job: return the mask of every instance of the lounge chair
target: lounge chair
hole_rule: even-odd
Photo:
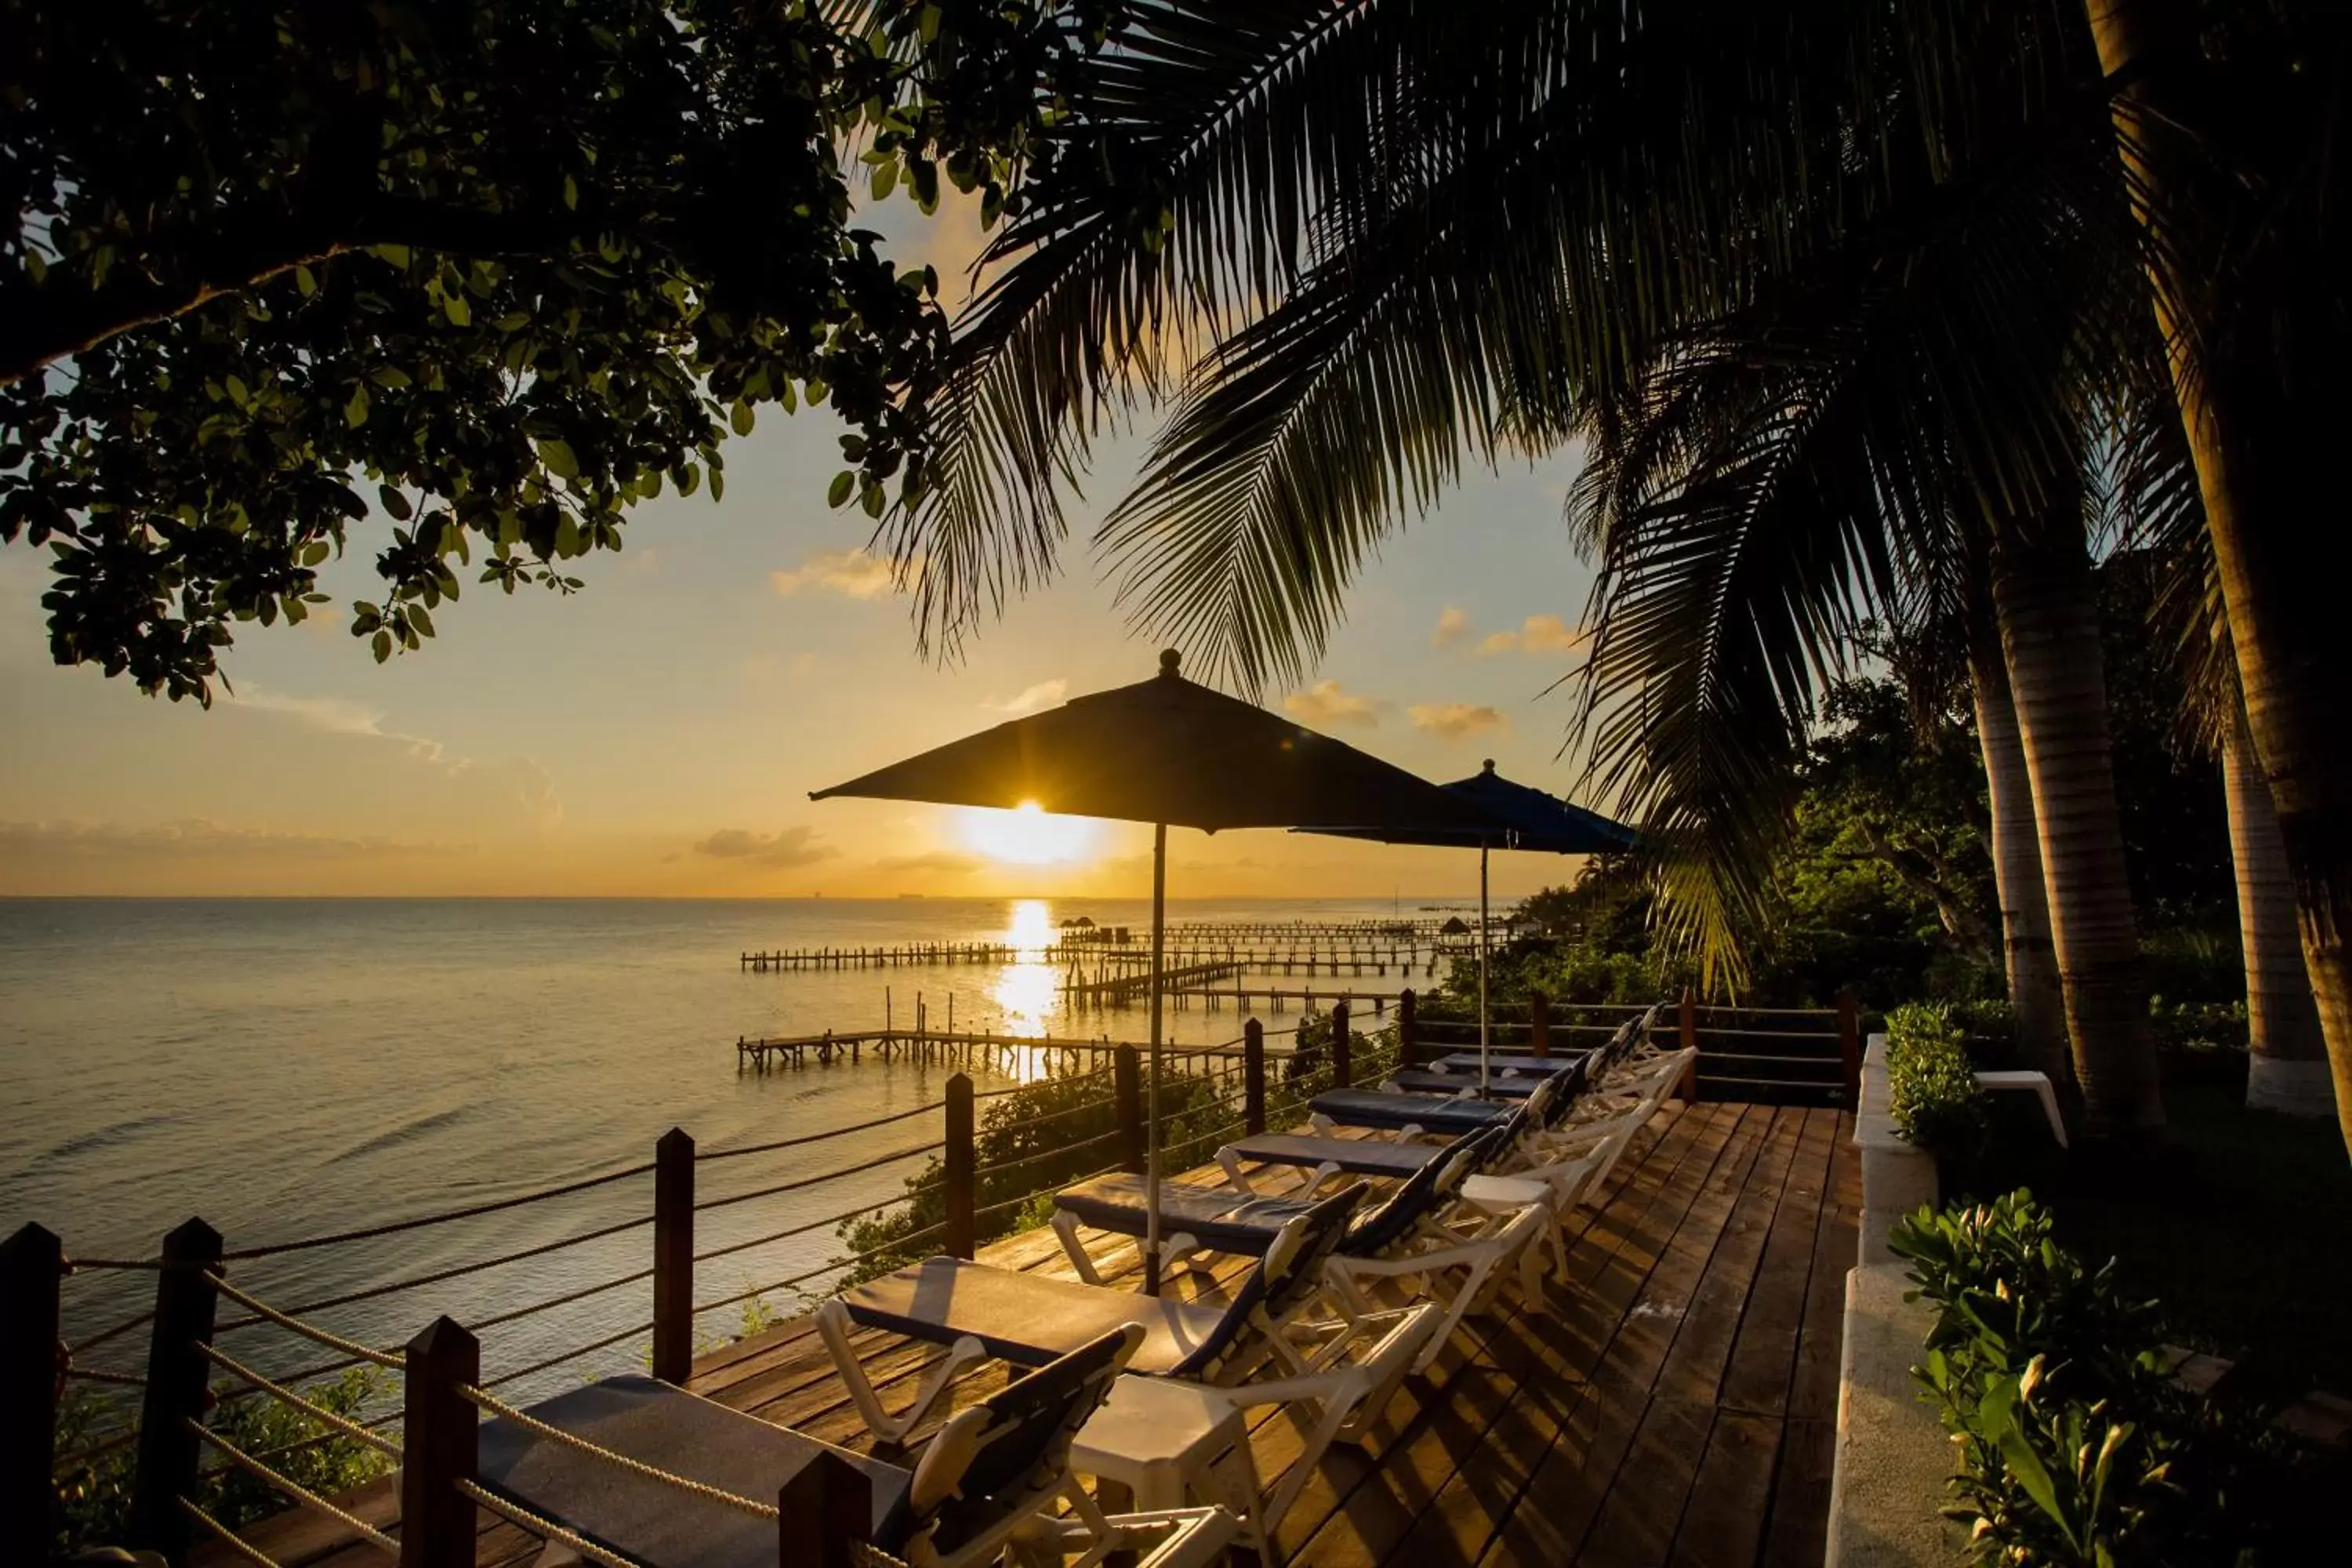
[[[1056,1499],[1066,1499],[1085,1528],[1091,1557],[1126,1545],[1120,1525],[1102,1513],[1069,1474],[1070,1444],[1143,1340],[1142,1330],[1129,1324],[1097,1335],[958,1415],[944,1426],[911,1468],[845,1451],[642,1375],[613,1377],[528,1407],[526,1416],[604,1449],[719,1491],[772,1505],[792,1479],[827,1454],[863,1476],[871,1493],[870,1543],[916,1568],[977,1568],[1024,1537],[1059,1542],[1061,1530],[1051,1519]],[[779,1533],[806,1521],[772,1520],[628,1468],[503,1416],[484,1424],[478,1436],[478,1480],[486,1489],[635,1561],[661,1568],[771,1568],[779,1560]]]
[[[1251,1135],[1220,1147],[1216,1158],[1233,1192],[1253,1197],[1264,1196],[1244,1166],[1247,1163],[1302,1168],[1312,1173],[1302,1191],[1311,1194],[1325,1182],[1341,1174],[1404,1180],[1445,1156],[1449,1150],[1479,1133],[1470,1132],[1444,1145],[1380,1138],[1344,1138],[1288,1133]]]
[[[1309,1109],[1318,1124],[1360,1127],[1409,1133],[1467,1133],[1496,1125],[1511,1114],[1509,1107],[1492,1101],[1456,1097],[1392,1092],[1369,1089],[1329,1090],[1309,1101]]]
[[[1285,1224],[1229,1300],[1221,1306],[1151,1297],[940,1256],[846,1291],[819,1306],[814,1321],[866,1425],[883,1441],[900,1442],[964,1367],[990,1356],[1033,1366],[1113,1324],[1139,1324],[1145,1337],[1128,1363],[1129,1373],[1215,1384],[1240,1406],[1298,1403],[1318,1416],[1298,1458],[1251,1521],[1262,1544],[1333,1441],[1358,1439],[1369,1429],[1439,1324],[1440,1309],[1426,1305],[1349,1324],[1311,1350],[1293,1342],[1287,1328],[1322,1291],[1322,1263],[1341,1237],[1365,1189],[1359,1184],[1314,1204]],[[873,1328],[950,1347],[902,1414],[886,1413],[848,1338],[853,1326]],[[1270,1363],[1285,1375],[1243,1382]]]
[[[1475,1075],[1408,1068],[1391,1075],[1387,1085],[1404,1091],[1447,1094],[1478,1094],[1489,1098],[1524,1098],[1535,1093],[1546,1078],[1530,1072],[1493,1073],[1482,1087]],[[1580,1065],[1571,1058],[1556,1062],[1554,1072],[1565,1075]]]

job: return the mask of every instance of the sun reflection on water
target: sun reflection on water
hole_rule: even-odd
[[[1000,1014],[999,1030],[1015,1036],[1041,1037],[1048,1036],[1061,1003],[1061,976],[1048,952],[1059,937],[1048,900],[1023,900],[1013,903],[1003,940],[1021,951],[1018,959],[1001,968],[991,994]],[[1044,1051],[1024,1051],[1019,1060],[1006,1062],[1006,1068],[1024,1082],[1046,1077],[1047,1064]]]

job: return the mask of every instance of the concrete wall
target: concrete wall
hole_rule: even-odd
[[[1885,1035],[1873,1035],[1864,1054],[1853,1142],[1860,1157],[1863,1194],[1859,1257],[1847,1279],[1835,1464],[1826,1560],[1827,1568],[1904,1568],[1963,1561],[1964,1534],[1939,1514],[1952,1466],[1950,1442],[1911,1374],[1934,1317],[1929,1306],[1903,1300],[1909,1286],[1902,1265],[1885,1247],[1895,1219],[1938,1198],[1937,1176],[1933,1158],[1899,1137],[1887,1112]]]

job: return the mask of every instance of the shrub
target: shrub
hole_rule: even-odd
[[[2116,1285],[2113,1262],[2093,1271],[2054,1240],[2052,1216],[2021,1190],[1990,1205],[1940,1212],[1925,1208],[1897,1224],[1888,1242],[1938,1313],[1916,1376],[1935,1397],[1959,1456],[1948,1515],[1969,1523],[1972,1558],[2005,1565],[2116,1565],[2297,1561],[2294,1556],[2264,1557],[2263,1547],[2284,1545],[2295,1457],[2256,1412],[2214,1405],[2183,1389],[2169,1378],[2152,1304],[2128,1299]]]
[[[393,1462],[378,1450],[321,1425],[272,1397],[254,1396],[216,1404],[206,1423],[219,1436],[313,1493],[331,1498],[389,1472]],[[128,1445],[59,1468],[54,1477],[57,1501],[53,1539],[59,1556],[120,1541],[128,1521],[135,1447]],[[196,1500],[213,1518],[235,1530],[293,1506],[282,1494],[239,1468],[221,1468],[205,1483]],[[57,1452],[63,1457],[81,1453],[121,1428],[123,1408],[115,1402],[79,1384],[68,1385],[57,1417]],[[305,1398],[339,1415],[355,1419],[385,1391],[385,1377],[373,1367],[360,1367],[300,1390]],[[206,1466],[219,1466],[221,1457],[207,1449]],[[217,1399],[235,1392],[226,1387],[215,1391]]]
[[[1971,1159],[1980,1148],[1986,1126],[1984,1096],[1975,1080],[1963,1030],[1949,1007],[1942,1005],[1913,1003],[1894,1009],[1886,1017],[1889,1111],[1901,1136],[1946,1161]]]

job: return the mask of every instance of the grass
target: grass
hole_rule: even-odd
[[[2243,1105],[2243,1058],[2231,1052],[2168,1052],[2166,1101],[2174,1147],[2126,1173],[2081,1167],[2026,1182],[2051,1198],[2064,1242],[2092,1261],[2115,1256],[2126,1289],[2158,1301],[2168,1337],[2175,1342],[2237,1361],[2279,1395],[2290,1398],[2314,1387],[2352,1394],[2352,1168],[2335,1123],[2250,1111]],[[2005,1124],[2003,1144],[2016,1147],[2016,1132]]]

